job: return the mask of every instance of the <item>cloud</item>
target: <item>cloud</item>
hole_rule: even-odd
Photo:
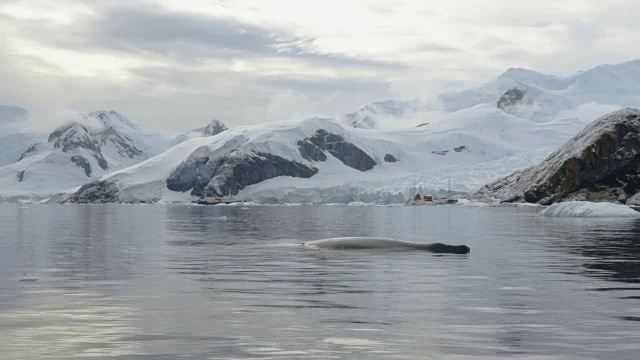
[[[0,53],[1,103],[19,105],[39,114],[66,108],[83,112],[104,108],[119,110],[148,126],[170,129],[199,126],[215,116],[234,126],[285,118],[305,111],[335,114],[352,112],[369,102],[393,98],[431,97],[443,92],[474,86],[491,79],[510,67],[525,67],[563,76],[604,63],[615,63],[640,57],[640,51],[632,45],[640,33],[640,24],[634,16],[640,5],[626,0],[562,1],[542,0],[526,3],[503,0],[462,0],[445,2],[432,0],[326,0],[319,2],[276,0],[134,0],[123,2],[96,0],[3,0],[0,4]]]
[[[382,92],[387,91],[390,85],[388,81],[377,79],[349,78],[325,78],[311,77],[307,78],[299,77],[271,77],[258,80],[267,85],[310,94],[322,93],[345,92],[354,92],[371,91]]]
[[[104,8],[92,15],[80,16],[75,22],[64,25],[55,22],[36,19],[14,22],[22,33],[32,34],[31,38],[43,44],[84,51],[99,50],[115,51],[130,54],[166,56],[183,61],[238,58],[248,58],[256,61],[262,58],[274,58],[293,59],[314,65],[383,67],[402,69],[401,65],[388,62],[363,59],[344,54],[320,52],[313,49],[315,38],[292,35],[289,31],[277,28],[268,28],[243,22],[233,18],[181,12],[169,11],[157,5],[149,4],[142,6],[133,5]]]

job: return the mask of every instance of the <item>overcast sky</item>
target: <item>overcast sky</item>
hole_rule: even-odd
[[[565,76],[604,63],[617,63],[640,58],[640,20],[640,0],[481,0],[179,0],[127,0],[0,0],[0,104],[19,105],[39,114],[57,110],[118,110],[146,126],[169,130],[179,130],[199,126],[216,117],[233,126],[277,120],[310,113],[339,114],[353,111],[369,102],[393,98],[429,97],[448,90],[464,88],[486,82],[510,67],[523,67]]]

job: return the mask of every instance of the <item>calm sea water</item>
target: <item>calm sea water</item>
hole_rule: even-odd
[[[106,206],[2,205],[0,209],[0,359],[23,359],[89,357],[101,359],[220,359],[305,359],[442,359],[511,358],[640,359],[640,221],[632,220],[559,219],[538,217],[536,208],[398,207],[304,206],[296,207]],[[376,236],[428,243],[439,242],[470,245],[471,254],[440,256],[420,252],[320,251],[300,245],[301,241],[344,236]]]

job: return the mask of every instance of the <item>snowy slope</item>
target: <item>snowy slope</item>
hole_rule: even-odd
[[[0,169],[0,200],[9,201],[24,199],[38,200],[74,186],[80,185],[113,171],[133,165],[163,151],[170,146],[172,138],[163,134],[143,129],[123,115],[112,111],[100,111],[81,116],[81,122],[72,122],[57,129],[42,141],[26,143],[35,138],[20,134],[8,135],[8,138],[23,138],[21,143],[15,142],[9,149],[16,161],[8,161]]]
[[[241,187],[239,196],[252,201],[275,203],[291,202],[342,203],[357,201],[384,203],[402,203],[417,188],[422,192],[445,194],[450,179],[453,191],[470,191],[497,177],[505,175],[514,169],[526,167],[540,160],[582,127],[582,122],[569,120],[541,124],[517,118],[488,106],[479,106],[457,114],[449,119],[429,126],[406,129],[356,129],[331,119],[315,118],[299,121],[288,121],[234,128],[212,137],[188,140],[155,157],[136,165],[104,176],[91,192],[98,193],[117,189],[118,202],[190,201],[193,187],[183,192],[169,190],[167,183],[174,171],[191,166],[192,174],[185,170],[185,177],[202,175],[211,169],[196,164],[219,164],[231,158],[233,164],[243,166],[244,177],[249,178],[259,175],[261,169],[249,168],[242,162],[251,163],[261,159],[245,158],[257,154],[270,154],[290,163],[317,170],[312,177],[278,176]],[[311,160],[305,157],[299,144],[323,131],[336,136],[359,149],[375,161],[375,167],[366,171],[361,171],[348,165],[329,151],[324,151],[327,160]],[[233,184],[221,182],[218,186],[236,189]],[[398,162],[385,162],[386,155],[392,155]],[[206,183],[215,174],[207,174]]]

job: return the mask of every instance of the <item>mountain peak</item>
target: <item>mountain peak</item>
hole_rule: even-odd
[[[48,142],[53,143],[55,149],[61,148],[64,153],[79,148],[84,148],[93,151],[100,151],[100,144],[94,139],[92,137],[88,128],[78,123],[73,123],[58,128],[49,135]]]
[[[209,123],[203,130],[203,135],[206,136],[213,136],[218,134],[228,129],[226,125],[221,121],[216,119],[212,119]]]

